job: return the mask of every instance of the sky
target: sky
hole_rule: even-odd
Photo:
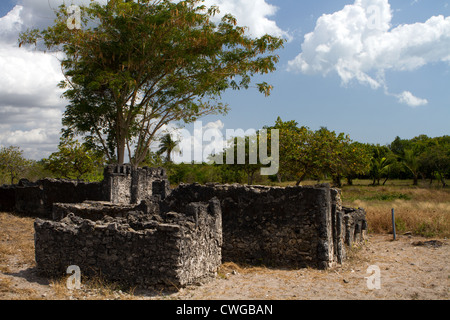
[[[229,105],[231,111],[226,115],[217,115],[201,118],[202,126],[187,125],[186,130],[194,135],[195,129],[215,129],[224,133],[228,129],[257,130],[267,125],[273,125],[279,116],[285,121],[294,120],[301,126],[306,126],[313,130],[325,127],[338,133],[345,132],[355,141],[385,145],[393,141],[397,135],[406,140],[422,134],[432,137],[450,135],[450,0],[320,0],[314,1],[292,0],[205,0],[207,5],[218,4],[221,14],[230,13],[236,17],[239,25],[248,27],[248,36],[259,37],[266,33],[287,39],[284,48],[276,52],[280,57],[276,72],[254,78],[253,83],[266,81],[275,88],[267,98],[254,87],[239,91],[226,91],[221,100]],[[17,145],[24,151],[26,157],[37,160],[48,156],[57,149],[61,130],[61,119],[67,102],[60,98],[62,91],[56,86],[63,78],[57,55],[19,46],[17,40],[19,33],[33,27],[43,28],[52,24],[54,17],[53,10],[64,0],[0,0],[0,146]],[[88,0],[65,0],[66,4],[88,3]]]

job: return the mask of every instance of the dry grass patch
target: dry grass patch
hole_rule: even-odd
[[[129,300],[134,299],[134,288],[122,291],[122,287],[120,285],[106,281],[99,277],[95,277],[87,279],[82,279],[80,289],[68,289],[67,282],[69,275],[58,279],[54,279],[50,281],[50,287],[51,287],[56,299],[86,300]]]
[[[12,264],[17,265],[27,265],[31,267],[35,265],[34,238],[34,218],[22,217],[16,215],[5,213],[0,213],[0,230],[1,234],[0,243],[0,271],[5,273],[11,271],[9,266]]]
[[[356,207],[360,207],[365,208],[370,232],[377,233],[387,233],[392,232],[392,219],[391,210],[394,208],[396,224],[396,231],[401,234],[408,232],[418,235],[428,237],[450,237],[450,203],[441,203],[429,201],[415,201],[397,200],[389,202],[374,202],[355,200],[351,204]]]
[[[396,232],[401,233],[410,232],[415,235],[430,237],[450,237],[450,189],[438,188],[428,188],[409,186],[393,185],[376,187],[366,186],[349,186],[343,188],[343,199],[344,205],[352,207],[361,207],[365,209],[367,213],[367,218],[370,232],[377,233],[387,233],[392,232],[392,225],[391,210],[394,209],[396,220]]]
[[[42,299],[42,295],[41,297],[36,290],[29,288],[22,288],[13,283],[12,279],[0,275],[0,301],[4,295],[8,295],[8,300],[33,300]]]

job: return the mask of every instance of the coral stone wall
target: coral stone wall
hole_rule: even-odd
[[[214,196],[220,199],[222,210],[222,217],[224,244],[222,250],[223,261],[229,261],[281,266],[302,267],[309,266],[319,268],[325,268],[342,261],[345,255],[343,248],[344,236],[343,214],[340,210],[340,199],[338,191],[327,186],[307,187],[289,187],[285,188],[232,185],[194,185],[182,185],[172,191],[171,195],[161,205],[174,210],[178,210],[188,203],[198,201],[204,201]]]
[[[164,168],[140,168],[134,169],[128,165],[119,166],[113,165],[105,167],[104,174],[104,180],[100,182],[89,183],[71,180],[57,179],[43,179],[33,183],[22,181],[19,184],[10,186],[0,186],[0,210],[7,212],[14,211],[23,214],[44,218],[52,218],[53,203],[80,203],[87,200],[111,202],[118,205],[137,204],[155,195],[159,195],[163,200],[170,192],[169,183]]]
[[[191,203],[184,208],[183,213],[167,212],[160,216],[143,213],[138,211],[130,212],[124,217],[115,217],[106,216],[101,220],[95,221],[78,217],[71,213],[59,221],[35,220],[35,253],[38,272],[46,275],[58,277],[63,276],[69,266],[74,265],[80,267],[82,275],[89,276],[100,275],[109,281],[117,281],[127,285],[145,287],[161,284],[179,287],[200,282],[213,276],[221,263],[222,230],[220,206],[217,199],[213,199],[207,203]]]

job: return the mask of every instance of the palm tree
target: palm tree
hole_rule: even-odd
[[[160,143],[158,153],[161,154],[166,153],[166,160],[169,164],[170,163],[172,162],[171,155],[173,151],[180,153],[180,151],[178,147],[179,141],[172,139],[171,133],[167,133],[160,139]]]
[[[404,150],[404,155],[402,159],[402,162],[405,167],[413,174],[413,185],[416,186],[418,185],[418,179],[420,172],[420,164],[419,159],[415,150],[411,149],[406,149],[408,150]]]
[[[389,178],[389,174],[390,168],[394,161],[394,159],[387,148],[376,145],[373,149],[373,154],[371,160],[371,165],[370,174],[373,179],[372,186],[380,185],[380,180],[383,176],[386,178],[383,184],[384,185]]]

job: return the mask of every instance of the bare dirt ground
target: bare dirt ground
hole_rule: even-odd
[[[24,238],[22,230],[9,230],[5,222],[9,217],[0,219],[0,243],[4,249],[0,253],[0,300],[30,299],[35,300],[102,300],[106,299],[143,300],[331,300],[449,300],[450,271],[449,262],[450,245],[447,239],[429,239],[404,235],[398,236],[397,241],[392,241],[392,235],[370,234],[364,246],[349,251],[349,258],[343,265],[324,271],[312,269],[286,270],[257,267],[244,267],[231,263],[225,263],[220,269],[216,278],[201,286],[194,286],[171,292],[134,290],[127,292],[116,288],[106,289],[101,286],[88,286],[83,284],[81,290],[68,290],[63,280],[55,282],[37,275],[33,259],[33,234],[27,234]],[[380,271],[381,288],[370,290],[367,285],[368,279],[372,274],[367,272],[368,266],[377,265]],[[30,231],[33,220],[26,219],[20,223],[27,224]],[[16,234],[20,239],[21,247],[14,245]]]
[[[441,240],[431,243],[439,246],[426,245],[430,239],[402,236],[396,242],[392,241],[392,236],[386,235],[372,235],[364,246],[352,252],[350,259],[342,265],[326,271],[321,271],[312,269],[290,270],[283,270],[256,268],[245,270],[232,270],[222,278],[198,288],[189,288],[172,296],[181,299],[242,299],[305,300],[373,300],[377,299],[402,300],[448,300],[450,277],[448,240]],[[374,273],[367,273],[368,266],[377,265],[380,270],[380,289],[369,290],[367,285],[368,279]],[[232,269],[234,265],[229,265],[227,269]]]

